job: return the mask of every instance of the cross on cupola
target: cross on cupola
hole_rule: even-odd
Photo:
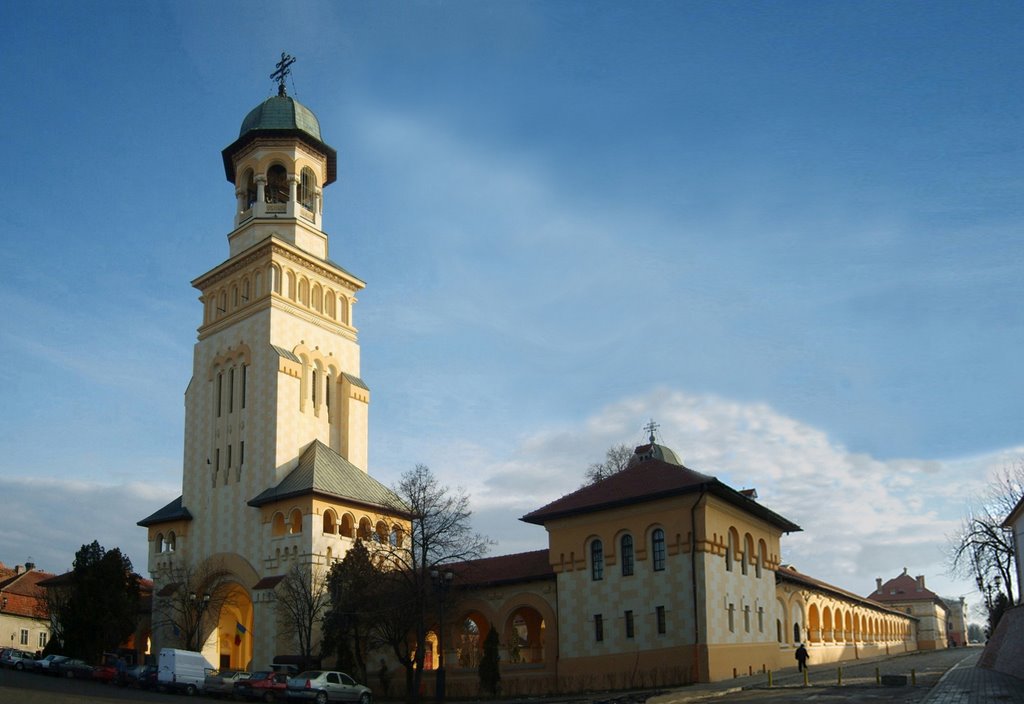
[[[652,445],[656,442],[655,433],[661,426],[651,419],[644,427],[643,430],[647,431],[649,435],[649,441]]]
[[[296,60],[295,58],[282,51],[281,59],[276,65],[276,70],[269,77],[278,82],[278,95],[282,97],[286,95],[286,87],[285,85],[286,77],[291,74],[290,67]]]

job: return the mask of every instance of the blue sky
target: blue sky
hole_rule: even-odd
[[[269,75],[282,50],[298,57],[288,91],[318,114],[325,139],[339,152],[339,180],[324,192],[332,259],[368,282],[355,311],[363,352],[363,376],[372,388],[370,473],[388,484],[419,461],[473,495],[479,528],[498,540],[497,553],[540,548],[547,536],[515,518],[578,486],[586,467],[612,443],[638,443],[650,417],[688,465],[738,486],[757,486],[762,501],[805,528],[784,542],[784,558],[817,577],[862,594],[906,566],[949,594],[969,594],[970,586],[941,575],[944,538],[990,473],[1024,456],[1018,353],[1024,345],[1021,191],[1024,9],[1018,3],[802,2],[565,2],[137,3],[8,3],[0,11],[5,36],[1,147],[7,171],[0,268],[0,503],[0,561],[64,570],[83,541],[120,546],[144,569],[144,532],[133,524],[180,492],[183,404],[200,308],[188,281],[225,259],[234,201],[219,158],[248,111],[275,91]]]

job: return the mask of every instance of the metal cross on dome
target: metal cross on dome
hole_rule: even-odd
[[[285,81],[287,76],[291,74],[290,67],[296,60],[295,58],[282,51],[281,59],[276,65],[276,70],[270,75],[270,79],[278,81],[279,96],[286,95]]]
[[[661,426],[651,419],[644,427],[643,429],[649,433],[649,440],[651,444],[655,444],[655,431],[659,429]]]

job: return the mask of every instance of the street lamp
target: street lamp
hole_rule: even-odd
[[[202,621],[203,615],[209,605],[211,597],[210,593],[205,593],[200,596],[193,592],[188,593],[189,604],[196,614],[194,628],[189,646],[197,651],[200,650],[199,638],[202,628]]]
[[[445,684],[444,637],[445,623],[444,610],[445,604],[454,576],[454,571],[449,566],[441,570],[436,565],[430,569],[430,576],[439,598],[438,659],[438,665],[436,675],[436,686],[435,697],[437,702],[443,702],[445,698]]]

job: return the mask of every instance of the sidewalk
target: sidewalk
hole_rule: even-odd
[[[975,667],[980,653],[967,658],[951,668],[942,678],[922,704],[986,704],[990,702],[1005,702],[1009,704],[1024,704],[1024,680],[1019,679],[993,670]]]
[[[892,658],[870,661],[848,662],[843,665],[843,685],[874,685],[876,666],[882,674],[908,674],[910,666],[916,666],[917,687],[932,689],[921,704],[985,704],[991,703],[1024,704],[1024,681],[995,671],[974,667],[982,652],[978,649],[964,657],[961,651],[952,650],[910,654]],[[719,682],[698,684],[650,697],[645,704],[684,704],[689,702],[712,701],[721,698],[728,702],[728,695],[745,690],[767,689],[766,675],[760,674]],[[810,688],[835,686],[836,668],[832,666],[811,667]],[[803,676],[790,667],[774,676],[774,688],[802,687]]]

